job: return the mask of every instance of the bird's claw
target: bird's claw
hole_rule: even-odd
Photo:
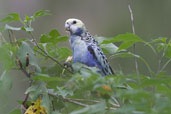
[[[73,68],[71,63],[69,62],[64,62],[64,66],[68,68],[72,68],[71,69],[73,72]]]

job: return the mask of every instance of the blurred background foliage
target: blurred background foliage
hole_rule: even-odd
[[[0,0],[0,19],[6,17],[8,13],[15,12],[19,13],[24,20],[25,15],[32,16],[37,10],[50,10],[52,15],[37,19],[35,21],[32,25],[34,32],[35,38],[41,42],[43,42],[42,34],[47,34],[53,29],[57,29],[62,36],[66,36],[64,28],[64,23],[66,19],[71,18],[78,18],[82,20],[92,35],[95,35],[107,37],[114,37],[120,34],[123,34],[127,32],[132,32],[130,17],[128,6],[129,1],[127,0],[90,0],[79,1],[77,0],[49,0],[51,1],[43,0]],[[138,36],[145,41],[151,42],[153,38],[154,39],[161,37],[166,37],[170,40],[171,34],[170,36],[171,24],[170,22],[171,18],[170,14],[171,6],[171,0],[163,0],[130,0],[134,15],[135,31]],[[4,114],[9,112],[14,109],[19,108],[17,101],[25,98],[23,95],[28,87],[29,83],[27,78],[22,75],[24,74],[20,71],[13,70],[7,73],[8,74],[3,74],[4,72],[2,64],[0,64],[1,71],[0,69],[1,76],[5,75],[6,81],[5,83],[14,84],[9,86],[5,88],[10,88],[10,91],[3,92],[0,96],[0,113]],[[136,47],[136,51],[138,55],[142,56],[148,63],[154,72],[157,72],[157,68],[160,56],[153,53],[151,49],[140,42]],[[109,59],[112,68],[118,70],[116,71],[121,71],[125,74],[130,74],[135,73],[135,67],[133,58],[115,58],[113,59]],[[148,70],[144,63],[142,61],[138,60],[139,67],[140,71],[143,75],[149,75]],[[16,38],[22,38],[31,37],[23,31],[14,31]],[[58,71],[55,72],[55,65],[54,69],[50,68],[43,71],[44,72],[49,72],[55,75]],[[70,48],[69,43],[67,41],[59,44],[59,46],[66,47]],[[49,65],[54,64],[51,62],[46,62],[42,60],[39,60],[41,65]],[[22,23],[16,22],[10,24],[11,26],[20,27]],[[171,65],[168,65],[165,70],[167,75],[171,73],[170,69]],[[148,98],[152,94],[144,93],[144,99]],[[122,92],[118,92],[118,96],[125,97]],[[138,98],[133,100],[130,95],[130,99],[138,103]],[[162,64],[163,64],[168,60],[164,57]],[[124,113],[123,110],[118,110],[118,113]],[[4,33],[4,37],[8,37],[8,34]],[[68,56],[62,56],[60,60],[67,57]],[[136,91],[138,92],[134,94],[141,94],[141,91]],[[129,90],[126,95],[126,97],[129,97]],[[55,52],[51,52],[51,54],[53,57]],[[155,98],[160,97],[160,95],[156,95]],[[159,98],[157,102],[163,101]],[[131,110],[132,106],[127,106],[131,108],[126,110]],[[68,52],[67,55],[71,55],[71,52]],[[116,43],[116,45],[120,46],[120,43]],[[103,103],[99,106],[104,107]],[[169,99],[165,98],[163,99],[166,101]],[[163,106],[167,105],[167,101],[166,104],[161,105]],[[54,51],[59,52],[59,49]],[[133,87],[136,85],[133,85],[129,84]],[[42,40],[39,40],[41,36]]]

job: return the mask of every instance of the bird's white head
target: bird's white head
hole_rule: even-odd
[[[66,31],[69,31],[71,34],[80,35],[87,30],[86,29],[86,28],[84,24],[81,20],[72,18],[67,20],[66,19],[65,26]]]

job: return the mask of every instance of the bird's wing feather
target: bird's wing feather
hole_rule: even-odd
[[[89,34],[91,33],[87,33],[83,38],[82,36],[82,40],[84,40],[88,46],[88,48],[87,46],[88,50],[93,57],[97,64],[97,68],[98,66],[102,71],[104,75],[110,75],[114,74],[114,73],[108,62],[106,57],[101,49],[98,45],[98,42]]]

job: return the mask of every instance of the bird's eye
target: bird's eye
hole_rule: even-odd
[[[73,23],[74,24],[78,23],[74,20]]]

